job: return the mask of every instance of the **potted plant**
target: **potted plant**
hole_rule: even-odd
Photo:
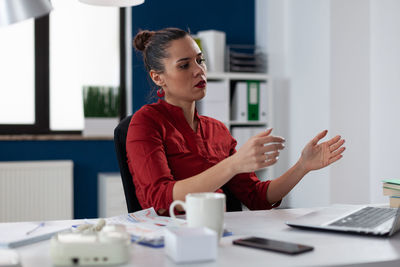
[[[120,96],[120,88],[112,86],[83,86],[83,92],[84,108],[85,126],[83,132],[83,136],[107,136],[105,137],[113,136],[113,131],[119,122]]]

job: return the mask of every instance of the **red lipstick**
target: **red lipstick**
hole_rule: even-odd
[[[200,82],[195,85],[195,87],[200,88],[205,88],[206,86],[206,81],[202,80]]]

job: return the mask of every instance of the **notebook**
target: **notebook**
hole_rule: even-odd
[[[387,236],[391,236],[399,230],[400,226],[400,209],[396,208],[383,207],[342,205],[340,206],[334,206],[323,208],[287,222],[286,224],[293,227],[322,230],[336,231],[370,235]]]

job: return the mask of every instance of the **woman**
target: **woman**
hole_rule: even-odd
[[[194,192],[222,192],[221,187],[226,185],[235,196],[250,209],[269,209],[280,204],[281,199],[310,171],[328,166],[342,157],[344,140],[337,136],[323,143],[317,144],[327,134],[326,130],[320,133],[306,145],[297,163],[281,176],[271,181],[260,182],[253,171],[273,165],[277,162],[280,150],[284,148],[284,138],[271,135],[272,128],[251,138],[237,151],[235,150],[236,142],[223,123],[211,118],[199,115],[195,108],[195,102],[205,97],[207,80],[205,60],[201,51],[196,43],[187,32],[174,28],[167,28],[156,32],[142,31],[137,34],[134,41],[136,49],[143,52],[144,63],[152,80],[159,88],[157,94],[161,99],[156,103],[144,106],[132,116],[127,136],[127,151],[128,163],[136,189],[137,197],[143,208],[154,207],[159,214],[167,215],[169,206],[173,200],[184,200],[186,194]]]

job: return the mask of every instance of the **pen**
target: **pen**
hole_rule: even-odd
[[[26,235],[28,235],[32,233],[41,227],[43,227],[45,224],[45,222],[42,222],[40,223],[31,230],[27,232],[26,231]]]

